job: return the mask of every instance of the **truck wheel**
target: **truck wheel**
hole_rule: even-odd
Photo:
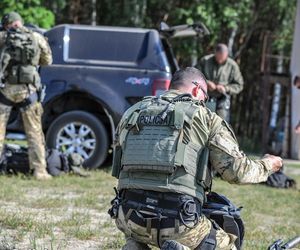
[[[80,111],[69,111],[71,112],[64,113],[55,119],[50,126],[47,132],[46,141],[48,148],[55,148],[67,154],[74,153],[78,153],[85,159],[84,166],[88,168],[97,168],[103,163],[107,156],[108,150],[108,137],[107,132],[102,122],[96,117],[88,112]]]

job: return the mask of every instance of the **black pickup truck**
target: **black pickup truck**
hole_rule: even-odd
[[[46,136],[47,147],[56,148],[68,153],[77,152],[84,157],[86,166],[93,168],[100,166],[105,160],[113,140],[116,127],[124,111],[143,97],[149,95],[158,95],[169,88],[171,75],[178,67],[169,42],[170,38],[186,36],[201,36],[209,33],[204,25],[185,25],[170,27],[163,23],[160,30],[135,28],[74,25],[59,25],[43,33],[48,39],[53,55],[53,65],[39,68],[42,82],[46,87],[46,97],[43,104],[44,108],[43,125]],[[8,129],[8,138],[16,138],[22,130],[19,116],[16,111],[10,118]]]

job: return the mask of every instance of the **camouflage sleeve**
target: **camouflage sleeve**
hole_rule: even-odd
[[[231,78],[231,82],[229,82],[229,84],[225,86],[226,91],[230,94],[236,94],[240,93],[243,89],[244,81],[238,65],[236,64],[234,64],[233,67],[231,74],[232,74]]]
[[[0,51],[2,49],[5,43],[5,40],[6,32],[2,31],[0,33]]]
[[[219,117],[215,115],[212,128],[212,131],[209,137],[209,141],[208,146],[210,150],[210,161],[214,169],[221,175],[223,179],[231,183],[257,183],[266,181],[268,176],[272,173],[272,167],[270,163],[267,159],[255,160],[251,160],[241,151],[239,149],[238,143],[232,130],[228,124]]]
[[[45,37],[41,35],[38,33],[34,33],[38,41],[38,42],[41,52],[40,56],[39,65],[48,65],[52,64],[52,53],[49,45]]]

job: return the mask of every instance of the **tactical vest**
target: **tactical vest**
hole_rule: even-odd
[[[8,31],[7,34],[5,44],[1,57],[2,59],[2,70],[4,77],[5,82],[9,84],[33,84],[35,85],[40,82],[39,75],[37,71],[36,66],[39,62],[40,51],[37,40],[35,38],[32,31],[25,29],[16,29],[18,30]]]
[[[195,103],[191,98],[187,98],[168,100],[164,98],[146,98],[142,101],[140,106],[130,113],[125,121],[125,135],[124,140],[121,145],[116,147],[113,162],[113,175],[119,177],[119,190],[132,188],[165,192],[171,192],[187,194],[197,198],[203,203],[205,190],[209,187],[208,178],[210,175],[207,169],[207,149],[190,141],[188,135],[193,123],[193,118],[199,110],[199,104]]]

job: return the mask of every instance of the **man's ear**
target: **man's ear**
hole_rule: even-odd
[[[192,90],[192,95],[195,97],[197,97],[199,89],[198,87],[194,87]]]

